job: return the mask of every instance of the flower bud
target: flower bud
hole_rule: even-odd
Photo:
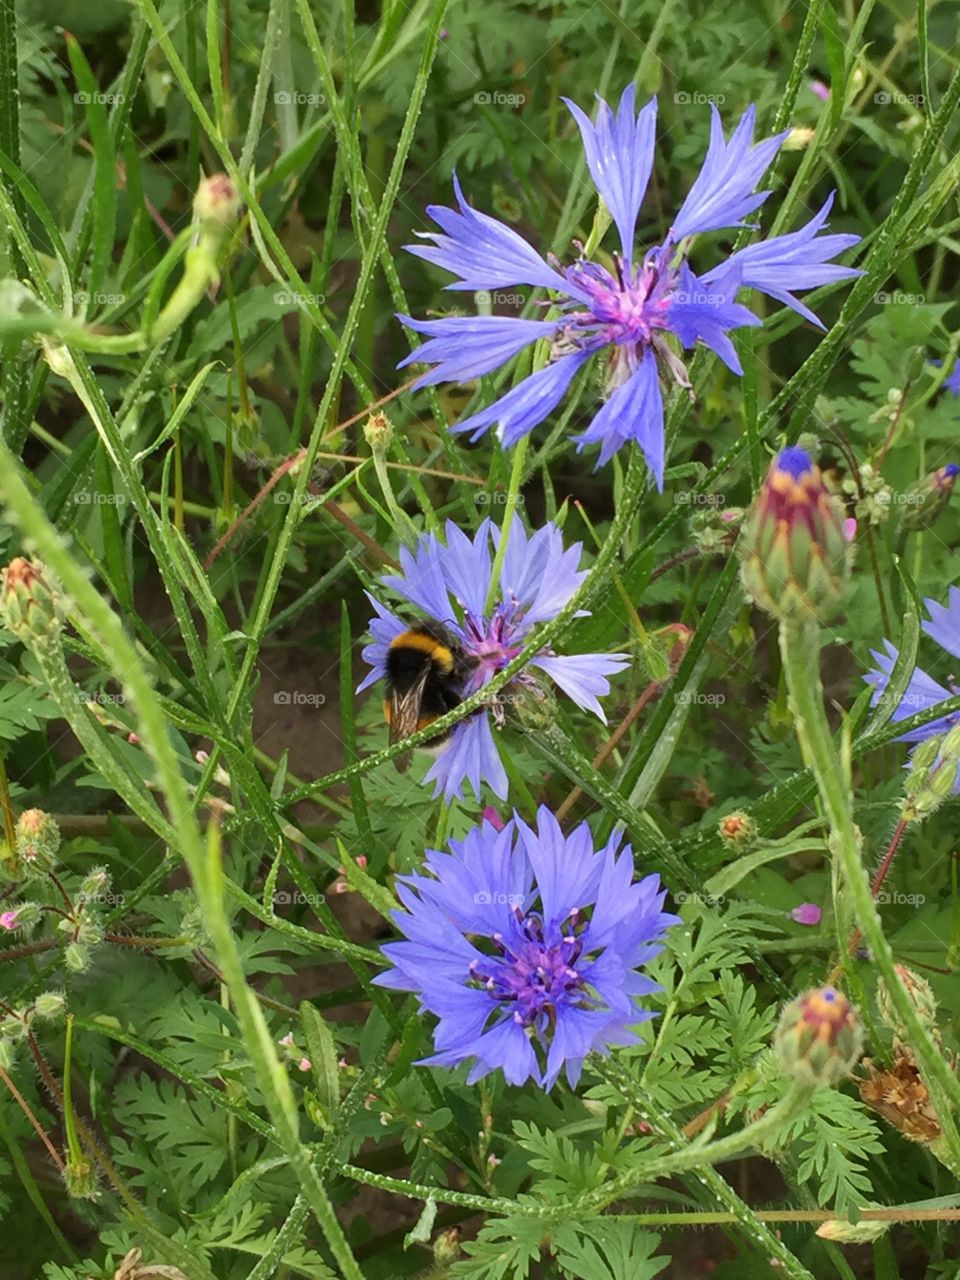
[[[64,1169],[64,1178],[68,1194],[72,1199],[84,1199],[95,1200],[99,1198],[100,1192],[96,1179],[96,1174],[89,1160],[82,1156],[73,1159],[68,1156]]]
[[[461,1231],[459,1227],[453,1226],[438,1234],[432,1244],[434,1260],[438,1267],[448,1267],[462,1255],[460,1243]]]
[[[220,173],[203,178],[199,184],[193,202],[193,213],[203,228],[220,238],[237,220],[242,203],[232,182],[227,175]]]
[[[0,913],[0,928],[9,932],[32,929],[39,921],[41,913],[39,904],[32,902],[22,902],[15,907]]]
[[[370,414],[364,426],[364,436],[372,451],[383,454],[389,449],[394,437],[394,428],[387,415],[381,412]]]
[[[735,852],[745,852],[751,849],[756,845],[758,838],[758,832],[756,824],[750,816],[741,811],[735,811],[726,815],[719,820],[718,829],[720,837],[726,847]]]
[[[95,904],[100,901],[109,889],[111,883],[109,874],[104,867],[96,867],[82,881],[77,898],[78,904]]]
[[[45,868],[52,867],[61,842],[61,835],[58,825],[50,815],[39,809],[29,809],[21,814],[16,825],[16,855],[26,864],[33,864]]]
[[[819,1238],[846,1244],[854,1244],[869,1243],[879,1239],[891,1228],[893,1222],[872,1220],[862,1220],[856,1223],[838,1219],[831,1219],[821,1223],[816,1232]]]
[[[825,488],[819,469],[804,450],[795,447],[782,450],[774,460],[747,519],[743,535],[741,576],[746,591],[759,606],[781,620],[828,619],[833,613],[842,596],[850,566],[850,545],[844,529],[844,511],[841,502]]]
[[[933,1034],[937,1035],[937,1001],[927,980],[906,965],[896,964],[895,970],[901,986],[908,997],[924,1027]],[[893,1003],[887,986],[881,979],[877,988],[877,1005],[879,1014],[884,1023],[902,1040],[908,1039],[908,1033]]]
[[[62,1014],[65,1008],[66,1002],[64,993],[59,991],[48,991],[40,994],[34,1002],[33,1010],[36,1017],[44,1020],[57,1018]]]
[[[68,944],[64,952],[64,959],[66,967],[71,973],[81,973],[86,971],[90,963],[90,954],[88,948],[80,942],[75,941]]]
[[[909,822],[920,821],[930,816],[948,799],[954,794],[960,763],[960,725],[956,725],[943,736],[926,740],[914,751],[906,784],[902,816]]]
[[[63,612],[63,599],[48,583],[44,566],[17,556],[3,571],[0,592],[0,610],[5,625],[25,644],[37,639],[48,639],[59,634]]]
[[[835,1084],[847,1074],[858,1059],[862,1049],[862,1030],[854,1008],[843,994],[830,986],[808,991],[785,1006],[775,1036],[774,1045],[785,1072],[800,1082],[813,1086]]]
[[[960,470],[960,466],[950,463],[930,473],[907,490],[904,496],[900,526],[901,532],[910,533],[931,528],[949,503]]]

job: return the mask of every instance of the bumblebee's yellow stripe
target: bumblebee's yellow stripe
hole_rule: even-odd
[[[406,631],[394,638],[390,643],[390,649],[404,648],[417,650],[426,654],[434,660],[440,667],[444,674],[449,674],[454,669],[454,657],[450,649],[443,643],[427,633],[412,631]]]

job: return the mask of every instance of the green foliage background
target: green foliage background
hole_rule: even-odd
[[[823,653],[828,697],[848,717],[859,821],[871,864],[881,857],[899,812],[903,756],[890,725],[869,724],[861,675],[884,636],[916,653],[917,594],[941,599],[957,575],[958,509],[949,506],[931,531],[901,538],[897,495],[956,456],[960,403],[941,387],[956,358],[958,75],[951,4],[668,0],[382,3],[0,0],[0,199],[3,560],[35,554],[58,580],[68,609],[60,683],[10,632],[0,633],[0,745],[16,814],[36,806],[58,817],[64,836],[58,876],[71,899],[95,866],[109,870],[82,971],[71,972],[53,917],[0,953],[10,1059],[1,1109],[4,1280],[111,1278],[130,1248],[195,1280],[288,1277],[641,1280],[715,1261],[717,1278],[763,1276],[956,1276],[956,1223],[905,1223],[875,1245],[842,1251],[801,1222],[770,1228],[753,1209],[958,1203],[955,1177],[868,1111],[852,1085],[818,1091],[807,1113],[763,1148],[780,1173],[703,1169],[625,1196],[615,1216],[590,1209],[589,1195],[684,1141],[681,1128],[731,1089],[730,1126],[783,1095],[767,1046],[781,1001],[824,978],[852,925],[786,703],[774,626],[746,605],[717,512],[747,505],[775,445],[805,436],[839,487],[873,463],[893,492],[890,516],[875,526],[859,508],[858,570]],[[607,731],[566,705],[543,737],[506,727],[512,802],[524,814],[582,788],[574,809],[602,840],[623,821],[643,868],[662,872],[686,922],[654,969],[663,989],[644,1044],[549,1095],[413,1065],[431,1043],[413,1005],[371,986],[398,875],[479,819],[481,803],[433,803],[420,757],[405,775],[393,770],[377,697],[355,700],[370,590],[404,534],[390,496],[418,530],[503,518],[511,492],[531,526],[553,518],[587,548],[589,619],[566,613],[548,633],[574,652],[629,648],[634,659],[606,708],[613,726],[667,669],[677,623],[690,630],[684,657],[601,767],[592,764]],[[562,98],[615,97],[631,78],[661,101],[657,162],[639,234],[658,244],[701,162],[714,100],[728,127],[752,101],[763,131],[802,130],[776,162],[762,232],[793,230],[837,188],[831,229],[858,232],[860,280],[813,296],[826,336],[781,310],[741,340],[742,381],[702,352],[692,362],[696,404],[678,394],[667,407],[671,452],[665,493],[641,492],[619,462],[597,472],[567,442],[595,407],[598,387],[587,382],[535,437],[517,472],[492,438],[470,447],[444,424],[492,399],[523,367],[459,388],[399,395],[407,337],[394,315],[470,310],[475,300],[443,292],[444,275],[404,253],[458,173],[470,200],[565,259],[592,231],[596,202]],[[957,1049],[959,933],[955,806],[911,832],[889,880],[883,927],[897,958],[924,968],[939,999],[947,1058]],[[171,293],[200,177],[223,170],[239,185],[246,213],[221,253],[221,280],[163,343],[123,349],[123,339]],[[766,862],[732,867],[716,820],[744,808],[775,846]],[[61,1152],[75,1140],[92,1161],[97,1199],[70,1196],[26,1109]],[[888,1058],[891,1038],[876,1018],[872,965],[854,961],[844,979],[865,1015],[871,1056]],[[396,433],[385,494],[361,427],[381,397]],[[72,1020],[69,1055],[63,1019],[19,1032],[17,1017],[49,989],[64,990]],[[453,1225],[465,1233],[455,1259],[435,1258],[429,1243]],[[478,305],[537,314],[525,291]],[[949,659],[925,641],[922,665],[946,682]],[[825,908],[816,930],[788,918],[801,901]],[[62,902],[48,882],[28,891],[49,906]]]

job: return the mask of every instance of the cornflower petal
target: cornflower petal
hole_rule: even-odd
[[[670,330],[677,336],[685,348],[693,348],[698,340],[712,349],[736,375],[742,376],[742,368],[734,346],[726,334],[728,330],[739,327],[761,325],[761,320],[745,307],[732,301],[741,285],[738,269],[733,268],[709,285],[705,279],[700,281],[684,263],[680,275],[680,289],[670,298],[667,312]]]
[[[922,623],[922,629],[944,649],[954,657],[960,658],[960,590],[955,586],[951,586],[948,593],[948,603],[945,607],[932,599],[924,599],[930,620]]]
[[[624,654],[586,654],[582,655],[542,656],[533,659],[530,664],[542,670],[581,708],[593,712],[605,725],[608,720],[596,696],[610,693],[610,685],[606,677],[622,670],[630,664],[629,656]]]
[[[499,798],[506,799],[508,794],[508,779],[493,736],[487,712],[479,712],[459,724],[425,776],[425,782],[435,782],[434,798],[442,794],[448,805],[453,798],[462,799],[463,781],[469,781],[476,798],[481,797],[481,784],[484,779]]]
[[[630,438],[637,442],[653,475],[659,492],[663,490],[665,459],[663,404],[655,356],[651,348],[647,348],[637,369],[628,380],[615,390],[601,408],[584,434],[576,439],[578,453],[589,444],[601,443],[598,465],[603,465]]]
[[[496,422],[501,443],[509,447],[529,432],[549,415],[566,393],[575,374],[592,352],[581,351],[563,357],[530,375],[486,408],[450,428],[455,434],[473,430],[472,440],[477,440]]]
[[[467,382],[500,367],[532,343],[555,334],[561,322],[538,321],[498,316],[452,317],[423,322],[399,313],[398,317],[405,326],[418,332],[430,335],[429,340],[410,353],[397,367],[401,368],[413,363],[434,364],[434,368],[419,378],[413,387],[418,388],[443,382]]]

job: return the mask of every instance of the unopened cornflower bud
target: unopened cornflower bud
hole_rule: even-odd
[[[90,962],[90,953],[88,948],[80,942],[74,941],[67,945],[64,952],[64,961],[67,969],[73,973],[82,973],[88,969]]]
[[[741,811],[735,811],[726,815],[719,820],[718,827],[719,834],[725,846],[729,849],[736,852],[744,852],[754,847],[758,839],[758,830],[755,822],[749,815]]]
[[[56,821],[48,814],[42,810],[34,808],[24,811],[20,816],[16,825],[16,852],[19,859],[25,864],[48,868],[53,865],[61,842],[61,833]]]
[[[387,415],[381,412],[370,414],[364,426],[364,436],[371,450],[383,454],[389,449],[394,437],[394,428]]]
[[[220,173],[203,178],[199,184],[193,200],[193,211],[197,220],[204,228],[212,231],[219,236],[234,225],[237,220],[242,203],[232,182],[227,175]]]
[[[9,563],[3,571],[0,592],[0,602],[4,624],[24,643],[37,640],[48,640],[59,635],[63,614],[63,597],[48,583],[46,571],[41,564],[18,557]]]
[[[82,1156],[72,1158],[68,1156],[64,1169],[64,1179],[69,1197],[76,1199],[84,1199],[95,1200],[99,1198],[100,1194],[94,1169],[89,1160]]]
[[[834,1084],[847,1075],[862,1051],[862,1030],[855,1010],[847,998],[833,987],[828,986],[806,992],[785,1006],[775,1035],[774,1044],[784,1071],[798,1081],[812,1086]]]
[[[955,486],[957,476],[960,472],[960,465],[950,463],[930,473],[908,489],[903,497],[903,508],[899,526],[904,533],[910,533],[931,528],[948,504]]]
[[[741,542],[743,561],[740,571],[745,589],[758,605],[782,621],[825,620],[832,615],[843,594],[850,565],[850,547],[844,528],[844,511],[841,502],[825,488],[819,469],[805,451],[795,447],[782,450],[773,462],[748,517]]]
[[[64,1011],[66,1005],[65,994],[59,991],[48,991],[40,994],[34,1002],[33,1011],[36,1017],[43,1019],[53,1019],[59,1017]]]
[[[938,1037],[937,1018],[937,1001],[927,980],[906,965],[896,964],[895,969],[900,985],[914,1008],[920,1021],[933,1036]],[[881,1018],[900,1040],[908,1039],[908,1031],[894,1005],[887,985],[881,979],[877,988],[877,1007]]]

